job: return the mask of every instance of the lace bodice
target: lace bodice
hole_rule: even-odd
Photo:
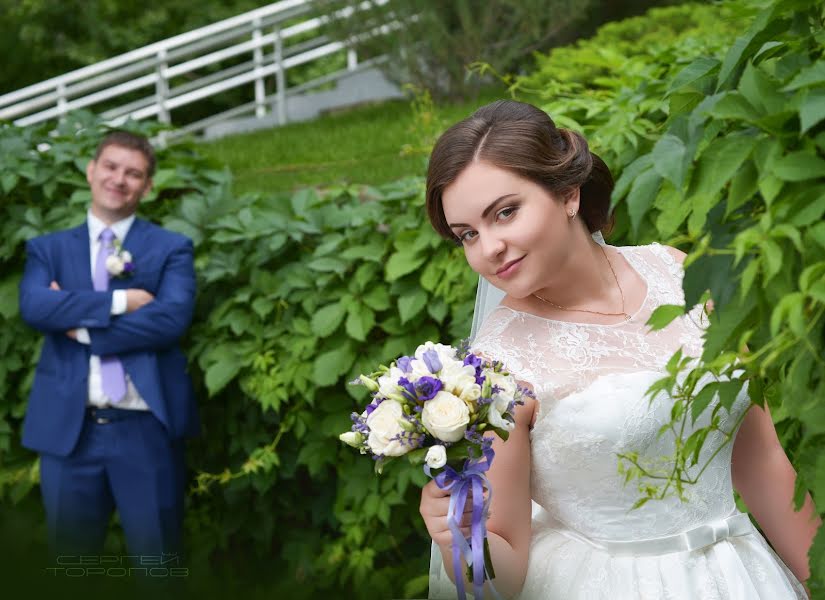
[[[649,503],[636,510],[630,509],[640,496],[635,484],[626,485],[618,472],[618,453],[637,452],[643,461],[661,464],[673,451],[673,436],[656,434],[669,419],[672,402],[663,392],[652,402],[644,395],[652,383],[666,375],[665,364],[680,346],[686,355],[700,357],[702,350],[701,304],[660,331],[650,331],[645,323],[654,309],[663,304],[683,304],[682,267],[660,243],[646,246],[616,248],[648,285],[644,302],[629,321],[613,325],[584,324],[550,320],[502,306],[492,310],[473,342],[473,350],[502,361],[519,380],[529,383],[536,393],[539,410],[531,436],[532,498],[565,526],[592,538],[621,540],[669,535],[729,514],[735,509],[730,476],[731,443],[715,456],[696,486],[688,486],[688,503],[675,498]],[[730,414],[723,410],[722,429],[730,430],[749,402],[745,385]],[[698,464],[703,465],[724,440],[717,431],[709,436]],[[695,423],[697,427],[707,424],[707,413]]]

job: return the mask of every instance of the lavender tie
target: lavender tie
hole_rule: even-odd
[[[126,383],[124,370],[121,361],[115,356],[100,357],[102,389],[105,395],[114,403],[118,403],[126,394]],[[101,244],[96,259],[93,281],[95,291],[107,291],[109,283],[109,275],[106,265],[106,258],[114,253],[113,241],[115,236],[111,229],[107,228],[100,234]]]

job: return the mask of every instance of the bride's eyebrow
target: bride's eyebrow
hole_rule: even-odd
[[[499,197],[487,206],[484,210],[481,215],[482,220],[486,218],[493,209],[500,203],[517,195],[516,193],[511,193]],[[461,227],[469,227],[469,225],[465,223],[450,223],[449,226],[450,228]]]

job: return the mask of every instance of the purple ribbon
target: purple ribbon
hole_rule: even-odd
[[[447,518],[452,535],[452,557],[458,600],[466,600],[466,596],[460,558],[463,554],[466,563],[472,567],[472,577],[473,593],[476,599],[483,599],[483,586],[485,578],[484,541],[487,536],[486,525],[493,490],[485,474],[490,467],[495,453],[490,447],[483,449],[483,457],[478,459],[469,459],[465,461],[462,471],[456,471],[447,464],[441,473],[433,478],[428,465],[423,466],[426,474],[434,479],[439,488],[451,492]],[[465,538],[460,529],[461,522],[468,494],[471,489],[473,504],[470,543]],[[489,494],[484,501],[485,488]],[[494,596],[499,596],[491,586]]]

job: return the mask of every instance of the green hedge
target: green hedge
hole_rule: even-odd
[[[821,514],[825,508],[825,347],[825,49],[825,10],[819,1],[775,0],[763,2],[727,2],[720,6],[661,8],[642,18],[605,26],[594,40],[581,43],[577,49],[561,49],[540,60],[539,70],[514,82],[513,88],[548,111],[559,123],[582,130],[619,176],[613,199],[618,214],[618,236],[634,244],[657,240],[688,250],[684,288],[688,307],[697,303],[709,287],[717,309],[706,337],[704,359],[709,370],[730,372],[735,364],[745,368],[754,402],[768,401],[782,442],[797,471],[796,502],[810,489]],[[825,597],[825,530],[821,529],[810,554],[812,578],[809,584],[815,598]],[[700,433],[679,450],[680,477],[669,477],[670,490],[678,486],[702,441]],[[707,406],[709,396],[701,394],[682,403],[674,414],[674,424]],[[655,498],[665,490],[636,471],[643,497]],[[655,316],[660,326],[680,312],[664,309]],[[751,352],[740,352],[745,343]]]
[[[160,153],[155,193],[142,204],[141,213],[194,239],[199,288],[195,320],[185,344],[201,399],[205,436],[190,444],[190,466],[195,470],[185,523],[194,571],[223,573],[243,590],[245,581],[266,582],[290,598],[361,589],[365,597],[398,595],[398,586],[426,572],[424,529],[417,516],[417,488],[425,476],[418,470],[399,468],[380,480],[372,477],[371,466],[338,443],[337,434],[346,428],[360,390],[343,384],[426,339],[457,339],[467,333],[472,314],[474,280],[458,250],[441,243],[425,222],[421,178],[376,188],[365,186],[303,190],[293,195],[232,195],[230,175],[203,163],[188,146],[175,146]],[[2,426],[0,488],[6,503],[36,503],[34,456],[19,447],[18,433],[41,337],[19,321],[17,292],[26,238],[83,221],[89,197],[81,170],[99,137],[101,126],[88,115],[63,123],[56,137],[45,128],[0,128],[2,156],[4,176],[0,343],[4,356],[0,413]],[[422,595],[427,582],[418,577],[408,592]]]

